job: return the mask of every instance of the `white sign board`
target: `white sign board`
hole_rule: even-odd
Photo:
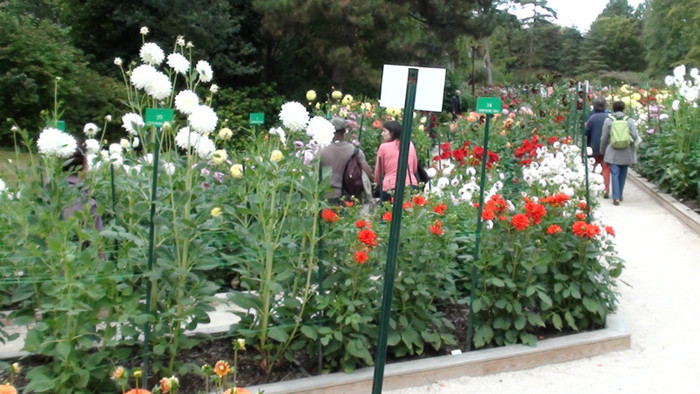
[[[384,107],[403,108],[405,103],[407,82],[409,68],[414,68],[419,69],[414,108],[417,110],[440,112],[443,110],[443,103],[446,69],[434,68],[393,65],[384,65],[383,70],[380,100],[380,106]]]

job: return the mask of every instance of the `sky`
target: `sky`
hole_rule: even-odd
[[[583,33],[587,32],[591,24],[605,8],[609,1],[607,0],[547,0],[547,4],[557,12],[557,18],[554,22],[562,26],[577,27],[579,31]],[[519,11],[512,12],[520,18],[532,15],[531,7],[530,10],[523,13]],[[628,4],[634,9],[645,0],[628,0]]]

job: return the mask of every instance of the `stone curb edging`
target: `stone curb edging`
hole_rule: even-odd
[[[586,358],[614,351],[627,350],[631,345],[631,333],[621,316],[612,313],[607,319],[607,327],[600,330],[575,334],[539,341],[535,347],[530,347],[520,344],[475,351],[458,355],[449,355],[395,363],[386,365],[383,384],[384,391],[432,384],[440,380],[456,378],[463,376],[477,376],[532,368],[544,365]],[[247,387],[252,393],[262,389],[266,394],[297,393],[366,393],[371,392],[374,368],[368,367],[356,371],[351,374],[335,373],[257,386]]]
[[[637,186],[644,191],[647,195],[651,197],[660,205],[686,225],[698,234],[700,234],[700,215],[681,203],[677,201],[674,197],[669,194],[661,192],[657,186],[649,182],[636,172],[630,168],[628,178]]]

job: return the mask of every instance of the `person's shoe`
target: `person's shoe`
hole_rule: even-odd
[[[613,205],[618,206],[620,204],[620,200],[614,200],[613,203]]]
[[[610,198],[609,197],[609,193],[607,192],[606,192],[603,194],[603,198],[606,199]]]

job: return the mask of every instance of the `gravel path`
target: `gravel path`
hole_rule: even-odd
[[[623,202],[618,206],[613,206],[611,200],[602,200],[601,217],[604,224],[614,226],[619,253],[627,262],[621,279],[629,285],[622,284],[619,311],[632,333],[632,349],[575,361],[545,366],[532,369],[479,377],[467,377],[435,382],[431,385],[391,391],[395,394],[438,393],[681,393],[700,392],[700,267],[700,237],[654,201],[628,179]]]

